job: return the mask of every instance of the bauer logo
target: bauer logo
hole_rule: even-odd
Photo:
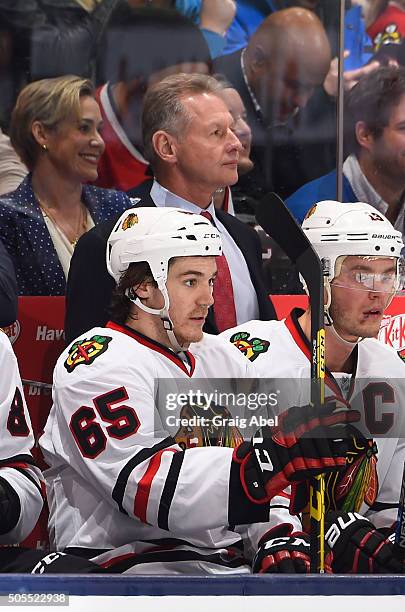
[[[398,315],[384,317],[378,336],[378,339],[385,344],[393,348],[399,352],[403,351],[405,348],[405,314],[400,314]]]
[[[18,338],[20,334],[21,328],[19,321],[17,319],[17,321],[10,325],[6,327],[2,328],[5,333],[9,337],[11,344],[14,344]]]

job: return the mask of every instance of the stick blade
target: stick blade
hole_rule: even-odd
[[[277,243],[295,265],[307,284],[310,293],[315,297],[323,283],[323,274],[322,265],[317,254],[313,248],[308,238],[282,200],[277,194],[272,192],[264,196],[259,204],[256,216],[257,221],[261,226]]]

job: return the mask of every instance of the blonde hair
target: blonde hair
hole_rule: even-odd
[[[41,148],[32,133],[32,125],[34,121],[39,121],[48,130],[55,129],[60,122],[70,118],[75,119],[80,116],[80,98],[86,96],[94,97],[95,93],[94,87],[90,80],[71,75],[61,77],[44,79],[29,84],[23,88],[18,97],[12,113],[10,128],[10,138],[13,146],[23,161],[31,171],[34,167]]]

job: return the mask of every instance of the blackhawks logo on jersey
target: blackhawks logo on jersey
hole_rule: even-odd
[[[90,338],[77,341],[70,347],[68,356],[64,363],[66,370],[70,373],[78,366],[82,364],[85,365],[89,365],[93,363],[95,359],[106,351],[109,343],[113,338],[99,335],[95,335]]]
[[[315,212],[317,207],[317,204],[316,204],[312,206],[307,212],[304,219],[305,220],[309,219]]]
[[[340,509],[348,512],[351,511],[359,512],[362,505],[365,502],[370,508],[376,500],[378,489],[378,479],[376,466],[377,462],[377,446],[374,440],[370,439],[358,438],[352,437],[346,457],[346,466],[343,472],[331,474],[327,480],[326,485],[325,499],[328,500],[329,509]]]
[[[254,361],[260,354],[267,352],[270,345],[269,341],[258,338],[250,338],[250,334],[246,332],[239,332],[230,337],[230,342],[234,344],[250,361]]]
[[[178,445],[184,450],[188,448],[214,446],[229,447],[234,448],[240,445],[244,440],[236,424],[236,419],[232,418],[231,414],[227,408],[223,406],[195,404],[193,403],[183,406],[180,413],[181,425],[174,437]]]
[[[402,349],[398,351],[398,355],[401,359],[401,360],[405,362],[405,348]]]
[[[135,213],[130,213],[124,220],[122,224],[122,230],[126,230],[132,227],[136,224],[138,223],[138,215]]]

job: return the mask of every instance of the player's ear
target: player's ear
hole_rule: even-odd
[[[138,285],[132,287],[129,291],[130,292],[135,296],[139,297],[141,299],[146,299],[150,297],[152,285],[151,281],[147,279],[143,281]]]

